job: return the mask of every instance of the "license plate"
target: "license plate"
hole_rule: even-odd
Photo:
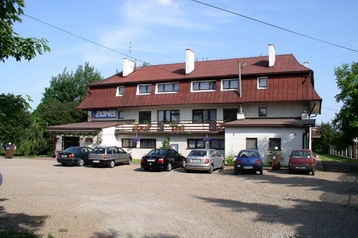
[[[67,158],[67,155],[61,155],[61,158]]]
[[[195,163],[198,163],[202,160],[198,159],[192,159],[191,161]]]
[[[148,159],[147,162],[155,162],[155,159]]]
[[[93,160],[93,163],[99,163],[99,160]]]
[[[253,166],[244,166],[244,169],[253,169]]]

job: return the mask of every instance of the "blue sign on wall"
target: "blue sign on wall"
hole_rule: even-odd
[[[114,110],[97,110],[99,111],[94,111],[93,114],[93,118],[116,118],[116,111]]]

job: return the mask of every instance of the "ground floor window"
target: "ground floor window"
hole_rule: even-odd
[[[141,139],[140,142],[140,148],[156,148],[156,139]]]
[[[225,140],[223,139],[211,139],[210,144],[210,148],[216,149],[219,150],[224,150],[225,148]]]
[[[246,149],[258,149],[257,144],[257,138],[246,138]]]
[[[281,151],[281,138],[269,138],[269,150],[276,150]]]
[[[193,149],[196,148],[205,148],[205,143],[202,138],[200,139],[188,139],[187,142],[187,148]]]
[[[122,139],[122,147],[125,148],[135,148],[136,146],[136,142],[133,141],[133,138],[128,139],[126,138],[127,139]]]

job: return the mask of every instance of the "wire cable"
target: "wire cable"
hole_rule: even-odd
[[[327,41],[314,37],[295,31],[276,25],[254,18],[229,10],[216,6],[200,1],[196,0],[190,0],[192,1],[206,6],[209,7],[222,11],[238,16],[257,22],[268,26],[282,30],[290,33],[304,37],[310,39],[323,43],[333,46],[351,51],[356,52],[358,53],[358,50],[354,49],[344,46],[334,43]]]

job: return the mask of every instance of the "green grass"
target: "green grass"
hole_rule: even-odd
[[[330,162],[347,163],[345,162],[352,163],[358,163],[358,160],[343,158],[338,156],[327,154],[320,154],[318,155],[320,159],[324,162]]]

